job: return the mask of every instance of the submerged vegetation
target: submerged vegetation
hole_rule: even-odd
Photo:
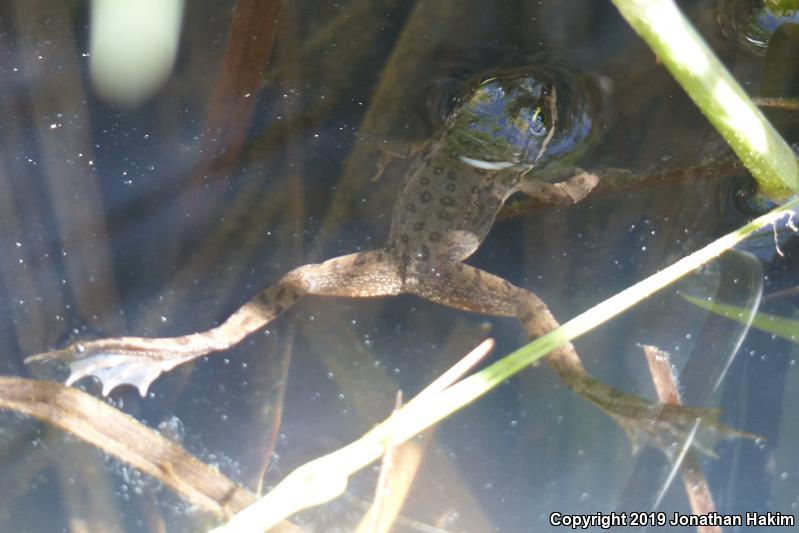
[[[55,40],[68,61],[60,61],[60,105],[73,110],[67,119],[46,93],[31,95],[29,106],[52,125],[36,130],[53,214],[43,214],[27,186],[0,175],[0,211],[6,216],[8,249],[22,249],[30,263],[56,255],[42,240],[25,235],[25,220],[49,220],[56,229],[63,263],[46,263],[39,279],[20,264],[4,266],[0,282],[19,291],[17,300],[35,303],[9,320],[22,355],[43,352],[89,330],[118,335],[132,330],[171,335],[202,329],[231,307],[292,267],[329,256],[342,227],[356,234],[386,223],[401,168],[372,183],[376,146],[394,137],[421,138],[440,127],[441,116],[410,119],[415,106],[429,110],[448,106],[427,98],[457,99],[479,77],[536,59],[557,62],[556,54],[515,55],[510,46],[486,52],[474,64],[458,62],[469,54],[445,42],[454,35],[492,37],[475,13],[458,2],[349,2],[344,10],[321,4],[308,22],[294,3],[238,1],[228,24],[227,41],[214,63],[199,55],[175,72],[157,112],[168,123],[179,101],[195,96],[202,123],[191,162],[173,166],[186,190],[176,198],[152,181],[137,199],[155,219],[148,240],[151,257],[171,258],[180,268],[114,257],[110,238],[126,220],[106,218],[108,184],[91,154],[104,148],[88,138],[90,119],[83,82],[75,38],[61,25],[56,39],[35,8],[20,4],[13,9],[22,52],[36,50],[40,42]],[[798,200],[793,200],[729,232],[707,231],[724,235],[669,265],[656,253],[640,272],[658,272],[592,307],[553,331],[472,373],[494,345],[487,340],[428,387],[402,381],[402,364],[387,367],[376,353],[424,333],[440,339],[439,323],[453,331],[444,343],[431,342],[426,358],[436,362],[423,380],[447,367],[446,357],[467,351],[485,336],[475,322],[425,319],[429,306],[410,316],[408,329],[377,343],[344,311],[341,302],[313,302],[311,319],[318,327],[278,321],[263,338],[217,359],[242,362],[231,383],[218,384],[215,377],[188,382],[186,369],[164,379],[168,384],[142,401],[122,393],[109,403],[54,382],[4,376],[0,407],[41,419],[156,479],[215,521],[231,519],[218,531],[300,530],[291,515],[346,493],[352,475],[382,459],[374,500],[363,513],[362,530],[377,531],[410,521],[399,514],[403,495],[413,500],[410,484],[422,460],[424,442],[413,438],[494,389],[512,387],[508,380],[560,345],[588,333],[765,228],[774,231],[794,214]],[[781,202],[799,193],[799,168],[794,152],[670,0],[614,0],[614,4],[736,153],[767,199]],[[596,75],[604,100],[590,119],[611,132],[591,133],[604,152],[581,147],[579,165],[592,165],[601,179],[596,195],[646,194],[658,169],[621,168],[608,152],[630,133],[613,136],[613,123],[622,127],[653,100],[647,72],[636,72],[623,57],[616,76]],[[82,516],[101,530],[126,530],[116,513],[115,492],[98,489],[115,481],[90,467],[98,457],[79,450],[53,458],[35,451],[59,446],[56,432],[22,434],[29,459],[10,468],[9,479],[34,478],[53,460],[60,480],[75,480],[96,502],[67,502],[68,517]],[[216,435],[241,443],[244,472],[219,473],[219,457],[205,449],[189,454],[193,442],[161,436],[120,409],[151,417],[156,401],[168,411],[191,398],[199,408],[192,418],[231,417],[210,391],[229,392],[224,403],[246,398],[236,417],[246,419],[243,433],[217,428]],[[283,417],[290,382],[312,399],[322,393],[305,391],[291,357],[298,344],[317,354],[341,404],[341,421],[310,427]],[[713,512],[712,494],[691,447],[699,429],[675,433],[670,481],[681,467],[694,513]],[[135,319],[123,320],[125,293],[117,290],[115,268],[129,260],[158,293]],[[659,176],[660,183],[680,173],[701,186],[706,174],[741,168],[721,150],[708,159],[700,148],[697,159]],[[553,225],[535,229],[549,247],[529,247],[531,262],[580,242],[571,227],[557,218]],[[528,19],[553,13],[525,6],[524,16],[497,5],[524,45],[537,47],[525,25]],[[148,529],[166,528],[158,491],[139,484]],[[745,323],[796,341],[795,320],[765,315]],[[697,410],[717,437],[755,437],[719,423],[716,411]],[[562,428],[564,441],[588,442],[598,433],[593,421]],[[206,29],[187,5],[184,39],[203,42]],[[203,70],[213,70],[213,86],[185,86],[179,78]],[[492,522],[466,503],[475,499],[465,482],[462,511],[473,524]],[[360,113],[364,95],[369,102],[357,132],[352,133],[336,113]],[[429,80],[437,56],[454,56],[443,79]],[[692,302],[732,318],[742,309],[690,298]],[[702,225],[707,202],[688,188],[684,203],[697,202],[697,227]],[[586,232],[600,240],[607,231],[588,214]],[[354,301],[369,307],[360,320],[373,326],[379,303]],[[315,138],[329,139],[330,122],[346,133],[321,147]],[[365,68],[382,47],[389,48],[379,69]],[[447,471],[436,483],[453,488],[460,475]],[[667,149],[640,141],[656,159],[665,158]],[[408,388],[423,391],[406,402],[393,393]],[[515,220],[540,206],[534,204],[507,212]],[[328,454],[320,452],[361,433],[363,437]],[[78,124],[65,139],[54,137],[69,120]],[[63,164],[62,154],[92,161],[85,165]],[[627,81],[624,100],[606,88]],[[63,20],[73,20],[63,7],[45,1]],[[500,452],[488,461],[501,473],[505,459]],[[640,51],[647,68],[659,69],[650,52]],[[491,134],[479,131],[472,143],[491,144]],[[714,455],[715,437],[695,447]],[[381,45],[383,26],[396,33],[397,38]],[[160,207],[175,202],[178,215],[162,215]],[[339,171],[341,177],[330,186],[319,178]],[[340,404],[311,401],[311,412]],[[657,388],[661,403],[679,403],[674,398]],[[666,364],[653,378],[672,380]],[[9,493],[9,502],[25,496],[19,487]],[[317,153],[332,152],[333,165]],[[14,514],[0,511],[0,524]],[[22,373],[19,356],[11,367]],[[542,439],[532,423],[529,435]],[[320,369],[304,364],[309,376]],[[561,261],[555,269],[574,269]],[[312,242],[303,236],[319,231]],[[469,432],[490,433],[475,426]]]

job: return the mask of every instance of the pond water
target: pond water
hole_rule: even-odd
[[[749,179],[723,142],[610,3],[585,0],[552,1],[285,2],[275,25],[268,2],[226,2],[189,2],[175,26],[179,32],[174,66],[150,96],[103,92],[93,75],[91,30],[96,23],[85,4],[11,1],[0,7],[0,107],[0,362],[3,374],[32,377],[23,358],[79,340],[121,335],[172,336],[208,329],[295,266],[382,246],[407,162],[395,160],[375,182],[379,145],[423,141],[439,130],[446,115],[475,81],[500,72],[546,68],[585,81],[592,99],[589,139],[553,164],[550,179],[569,176],[578,167],[599,172],[605,184],[577,205],[554,209],[514,197],[470,263],[537,293],[562,322],[742,224],[757,213]],[[131,387],[118,387],[107,401],[182,444],[187,450],[251,490],[263,475],[266,490],[304,462],[346,445],[391,413],[399,389],[408,400],[487,336],[496,340],[492,361],[527,342],[516,321],[459,311],[407,296],[370,299],[308,297],[236,347],[178,368],[155,381],[144,399]],[[799,396],[796,344],[710,314],[679,296],[688,293],[795,319],[798,238],[784,227],[761,235],[574,343],[591,374],[620,390],[653,400],[655,393],[640,345],[655,345],[670,352],[686,405],[720,408],[725,424],[763,437],[722,441],[700,462],[719,513],[799,513],[799,426],[790,408]],[[545,363],[523,372],[414,441],[420,462],[394,531],[534,531],[550,529],[550,513],[691,512],[682,482],[663,453],[648,446],[634,453],[625,434],[609,417],[567,389]],[[152,480],[59,430],[6,410],[0,417],[0,531],[186,531],[205,530],[213,521]],[[778,74],[797,70],[795,53],[776,60],[724,34],[713,3],[684,3],[682,7],[750,95],[796,97],[799,86]],[[378,465],[353,476],[345,496],[291,518],[308,531],[353,531],[373,498]],[[772,117],[787,134],[795,133],[795,112],[772,110]],[[137,68],[132,59],[120,56],[116,77]],[[101,384],[85,378],[77,386],[99,396]]]

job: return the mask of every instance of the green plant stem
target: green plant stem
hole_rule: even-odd
[[[799,192],[799,167],[794,153],[709,48],[672,0],[612,0],[622,15],[654,52],[708,119],[729,144],[758,182],[761,193],[774,200],[784,200]]]

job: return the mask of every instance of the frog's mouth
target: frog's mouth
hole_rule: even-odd
[[[480,169],[489,170],[501,170],[515,166],[519,163],[512,163],[514,162],[502,161],[494,162],[471,158],[464,155],[459,155],[458,158],[463,162],[470,166]]]

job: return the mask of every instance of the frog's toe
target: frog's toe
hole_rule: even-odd
[[[25,363],[29,365],[50,364],[54,361],[61,361],[69,366],[69,374],[65,383],[71,385],[85,377],[94,376],[102,382],[102,393],[105,397],[116,387],[127,384],[136,387],[143,398],[153,381],[176,366],[197,357],[198,352],[185,349],[183,354],[175,349],[163,349],[159,343],[166,344],[170,343],[169,339],[118,338],[75,343],[63,349],[46,352],[25,358]],[[173,342],[174,348],[181,345]]]
[[[661,449],[672,461],[686,450],[693,450],[716,459],[715,446],[722,440],[733,438],[757,438],[757,435],[737,430],[721,423],[719,419],[720,410],[711,408],[695,408],[678,405],[649,404],[647,409],[634,413],[608,413],[626,432],[635,451],[639,449],[642,443],[649,444]]]

